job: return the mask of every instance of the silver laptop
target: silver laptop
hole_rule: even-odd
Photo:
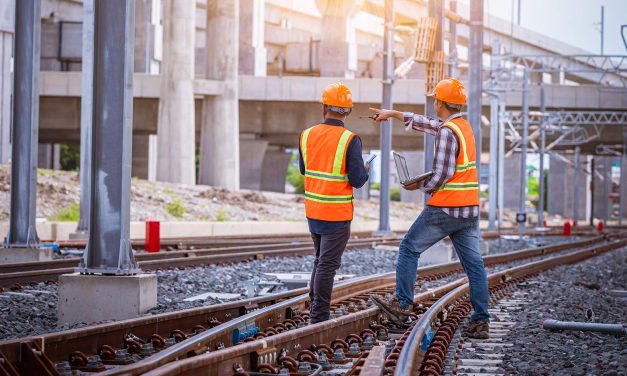
[[[421,181],[427,179],[433,175],[433,170],[420,175],[412,177],[410,177],[407,165],[406,159],[401,155],[393,151],[393,154],[400,182],[402,185],[406,185]]]

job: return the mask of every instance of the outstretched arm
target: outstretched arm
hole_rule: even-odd
[[[396,119],[405,123],[407,131],[411,129],[433,135],[436,135],[439,128],[442,122],[439,120],[428,117],[429,116],[420,115],[409,112],[404,113],[399,111],[373,108],[369,108],[376,113],[373,116],[374,120],[379,122],[391,119]]]

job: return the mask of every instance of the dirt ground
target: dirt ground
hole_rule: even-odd
[[[303,195],[251,191],[245,190],[235,191],[209,186],[194,186],[157,182],[152,182],[133,178],[132,182],[131,203],[131,220],[138,221],[150,220],[173,221],[304,221]],[[79,198],[79,172],[58,171],[38,169],[37,217],[51,220],[58,217],[61,212],[77,212]],[[9,199],[10,185],[9,166],[0,166],[0,220],[7,220],[9,213]],[[416,203],[391,202],[390,211],[391,218],[398,220],[411,220],[415,218],[423,205]],[[374,221],[378,218],[378,200],[372,199],[368,201],[355,201],[355,220]]]

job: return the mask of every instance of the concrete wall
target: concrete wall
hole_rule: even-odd
[[[611,181],[607,181],[611,178],[611,161],[612,157],[598,156],[594,158],[594,163],[593,186],[592,198],[593,202],[593,217],[605,221],[611,217],[611,203],[609,198],[611,191]]]
[[[516,153],[510,156],[505,158],[504,163],[503,180],[504,184],[503,191],[504,192],[503,201],[504,208],[518,212],[520,205],[520,199],[521,159],[520,154]]]
[[[578,218],[574,218],[575,188],[574,190],[575,178],[575,173],[574,166],[554,157],[550,157],[550,167],[548,173],[547,193],[548,205],[548,213],[553,214],[557,214],[565,218],[575,219],[582,223],[586,218],[588,193],[587,193],[588,187],[586,183],[587,178],[583,168],[583,162],[582,164],[579,177]],[[567,159],[574,161],[572,156]],[[581,158],[582,163],[585,158]]]
[[[263,160],[260,187],[261,191],[285,192],[285,185],[288,166],[291,159],[291,153],[287,153],[284,149],[273,146],[268,146]]]

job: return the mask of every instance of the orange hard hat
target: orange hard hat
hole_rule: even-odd
[[[352,98],[350,89],[345,85],[339,82],[336,82],[326,87],[322,95],[321,102],[323,104],[334,107],[348,108],[352,108],[353,106]]]
[[[461,105],[465,105],[467,100],[465,88],[461,82],[455,79],[451,78],[445,78],[438,82],[433,91],[429,96],[432,96],[441,101],[451,104]]]

